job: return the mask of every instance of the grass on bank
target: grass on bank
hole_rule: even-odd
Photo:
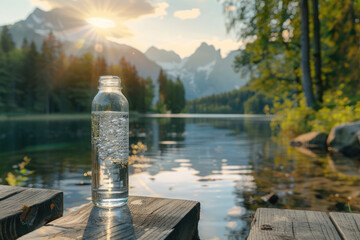
[[[305,98],[302,93],[296,102],[297,102],[298,106],[294,106],[294,101],[288,99],[281,103],[279,102],[275,102],[273,110],[277,117],[272,120],[271,125],[274,130],[282,135],[293,136],[312,131],[316,131],[328,133],[330,132],[331,128],[339,124],[355,122],[360,120],[360,101],[355,101],[345,96],[343,89],[345,85],[340,85],[339,89],[335,91],[328,91],[324,94],[323,103],[314,109],[310,108],[306,106]]]

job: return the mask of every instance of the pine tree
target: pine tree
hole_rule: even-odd
[[[6,56],[1,47],[0,48],[0,111],[5,112],[6,110],[7,94],[9,87],[9,81],[10,77],[8,72],[7,69]]]
[[[36,107],[38,111],[48,113],[59,111],[59,104],[61,104],[61,100],[56,92],[56,88],[60,85],[61,80],[64,73],[63,64],[64,55],[62,51],[62,47],[61,43],[56,40],[55,35],[49,32],[48,38],[43,42],[41,50],[41,54],[39,57],[39,65],[40,69],[39,76],[39,83],[37,87],[36,100]]]
[[[1,37],[1,47],[4,54],[3,71],[2,78],[3,85],[6,89],[4,93],[3,92],[4,100],[3,98],[4,110],[7,112],[15,112],[19,111],[19,104],[21,97],[22,92],[18,89],[21,82],[21,72],[23,56],[21,49],[15,49],[15,45],[12,39],[12,37],[7,26],[4,26],[2,30]]]
[[[175,83],[175,93],[174,91],[175,96],[173,110],[172,112],[176,113],[180,113],[185,107],[186,103],[185,98],[185,90],[183,85],[179,78],[178,77]]]
[[[93,70],[93,75],[91,81],[91,90],[95,93],[97,89],[98,85],[98,81],[99,77],[107,74],[108,70],[107,70],[108,68],[107,63],[105,58],[103,57],[98,56],[95,60]]]
[[[137,72],[136,68],[125,60],[125,58],[122,58],[120,62],[121,72],[121,78],[123,83],[124,89],[124,93],[127,98],[129,102],[130,110],[139,110],[141,103],[141,96],[137,93],[141,90],[141,86],[140,79]]]
[[[22,49],[23,51],[27,51],[29,49],[29,45],[27,40],[25,37],[23,40]]]
[[[153,83],[151,78],[149,76],[145,81],[145,97],[144,95],[145,101],[145,109],[146,111],[150,111],[152,108],[152,103],[154,96],[154,91],[155,87]]]
[[[160,99],[159,99],[161,103],[165,103],[165,99],[167,99],[167,79],[165,74],[163,70],[161,68],[160,70],[157,82],[158,82],[159,86],[159,95]]]
[[[1,41],[1,47],[4,52],[7,53],[15,49],[15,44],[12,39],[10,32],[7,26],[5,25],[2,29],[0,43]]]
[[[176,88],[175,90],[175,85],[171,79],[167,79],[166,82],[166,94],[164,102],[166,106],[166,109],[172,112],[174,112],[175,100],[175,94]]]
[[[38,77],[37,79],[39,69],[38,66],[38,59],[39,53],[38,53],[34,42],[31,42],[30,46],[27,45],[27,41],[24,41],[23,48],[23,52],[24,56],[23,63],[22,77],[23,81],[21,84],[23,94],[22,101],[23,106],[26,111],[31,112],[35,111],[34,107],[35,101],[35,90],[37,86],[38,82]]]

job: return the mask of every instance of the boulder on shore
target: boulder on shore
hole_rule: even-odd
[[[332,128],[327,140],[327,144],[330,150],[332,150],[343,153],[344,154],[350,156],[355,156],[360,154],[360,146],[359,142],[360,138],[360,122],[355,122],[357,123],[344,124],[338,125]]]
[[[318,132],[311,132],[300,135],[291,141],[291,145],[295,147],[301,147],[322,149],[326,149],[326,144],[328,136],[326,133]]]

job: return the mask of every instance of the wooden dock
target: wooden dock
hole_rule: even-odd
[[[54,190],[13,187],[0,185],[0,239],[20,239],[24,240],[33,239],[165,239],[199,239],[198,230],[198,223],[200,216],[200,203],[195,201],[159,198],[130,196],[128,202],[124,207],[112,209],[104,209],[95,207],[90,203],[85,205],[63,217],[63,192]],[[252,222],[248,240],[342,240],[360,240],[360,214],[350,213],[328,213],[317,211],[268,209],[258,208]]]
[[[348,213],[340,213],[336,212],[327,214],[328,213],[317,211],[291,210],[270,209],[260,208],[257,210],[251,225],[251,228],[248,240],[343,240],[360,240],[360,214]]]
[[[40,189],[23,188],[4,186],[0,186],[0,239],[117,239],[193,239],[199,239],[198,232],[198,223],[200,216],[200,203],[195,201],[171,199],[146,197],[130,196],[128,202],[124,207],[111,209],[105,209],[94,207],[92,203],[87,204],[63,217],[62,218],[63,206],[63,195],[60,191]]]
[[[44,189],[38,189],[15,187],[0,185],[0,239],[15,239],[44,225],[44,224],[62,216],[63,212],[63,193],[60,191]]]

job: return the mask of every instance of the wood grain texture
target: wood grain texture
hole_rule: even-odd
[[[20,187],[15,187],[4,185],[0,185],[0,201],[11,196],[23,191],[27,189],[26,188]]]
[[[43,227],[20,238],[21,240],[28,239],[150,239],[199,239],[198,234],[198,223],[200,216],[200,203],[192,201],[184,200],[131,196],[130,196],[127,205],[120,208],[108,209],[104,209],[93,206],[91,203],[84,206],[78,210],[72,212],[67,215],[48,224]]]
[[[44,189],[40,189],[16,187],[6,186],[0,185],[0,239],[15,239],[40,227],[52,220],[61,217],[63,212],[63,194],[61,191]]]
[[[258,208],[252,223],[248,240],[289,240],[298,240],[302,239],[311,240],[339,240],[341,239],[335,227],[326,213],[314,211],[292,210],[268,209]]]
[[[342,213],[334,212],[329,214],[331,219],[334,223],[342,237],[346,240],[356,240],[360,239],[360,214],[348,213]]]

